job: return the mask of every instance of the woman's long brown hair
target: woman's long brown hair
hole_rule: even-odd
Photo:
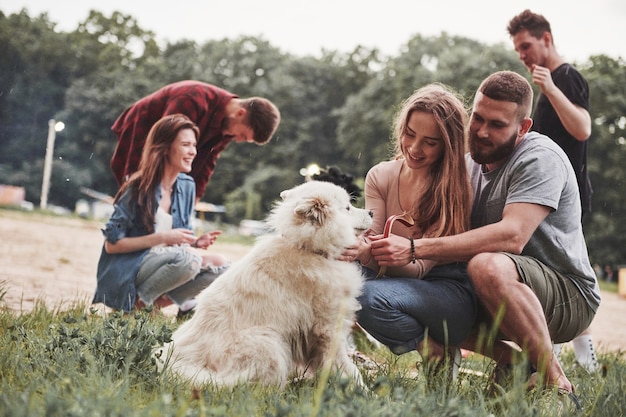
[[[156,187],[160,186],[164,173],[168,153],[179,132],[184,129],[192,129],[197,140],[199,133],[199,129],[187,116],[180,114],[166,115],[155,123],[149,131],[144,147],[138,170],[120,188],[115,197],[115,203],[129,188],[131,193],[131,201],[135,201],[141,222],[150,234],[154,231],[155,214],[158,207],[155,193]]]

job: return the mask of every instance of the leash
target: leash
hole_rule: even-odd
[[[385,225],[383,235],[384,238],[388,238],[390,234],[393,225],[396,220],[408,227],[413,226],[415,223],[413,218],[409,214],[405,212],[406,213],[391,216],[387,219]],[[386,271],[386,266],[380,266],[376,278],[382,277]]]

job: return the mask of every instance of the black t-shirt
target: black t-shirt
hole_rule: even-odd
[[[569,158],[575,171],[581,196],[583,215],[591,211],[591,201],[592,189],[587,170],[587,141],[578,141],[566,130],[549,100],[544,94],[539,94],[533,115],[533,125],[531,129],[549,137],[557,143],[562,148]],[[570,64],[564,63],[551,73],[554,84],[558,87],[571,102],[589,111],[589,91],[588,84],[582,75]]]

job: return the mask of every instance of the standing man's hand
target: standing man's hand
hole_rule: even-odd
[[[569,134],[579,141],[584,141],[588,139],[591,134],[591,118],[589,112],[584,108],[571,102],[559,88],[553,82],[550,69],[534,64],[531,68],[532,79],[533,83],[540,87],[542,93],[545,94],[555,110],[560,121]]]
[[[557,88],[552,79],[551,73],[548,68],[533,64],[531,68],[532,81],[535,85],[539,86],[541,90],[544,94],[549,95],[549,93],[552,89]]]

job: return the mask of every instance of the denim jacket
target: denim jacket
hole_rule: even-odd
[[[107,254],[103,245],[97,270],[97,287],[92,303],[102,303],[117,310],[131,311],[134,307],[136,296],[135,279],[144,256],[150,249],[146,249],[130,253],[116,254]],[[102,232],[106,240],[113,244],[122,238],[142,236],[148,234],[139,217],[137,211],[136,201],[131,201],[131,193],[128,189],[120,198],[114,207],[114,211]],[[172,227],[192,229],[191,223],[194,210],[195,182],[190,176],[180,173],[176,181],[172,196],[171,213],[173,222]],[[161,187],[157,186],[155,192],[155,198],[158,203],[161,198]]]

